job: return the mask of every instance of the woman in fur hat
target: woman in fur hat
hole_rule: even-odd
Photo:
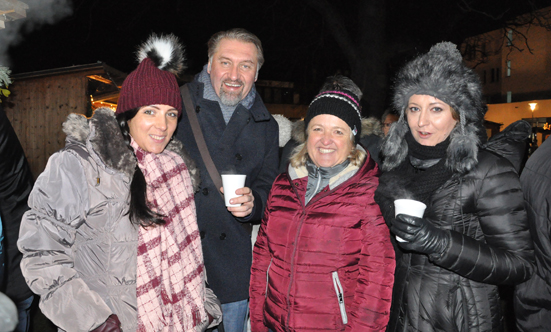
[[[395,108],[400,111],[400,119],[391,126],[390,132],[383,142],[383,173],[375,197],[393,234],[406,242],[394,242],[397,260],[390,321],[387,331],[503,331],[503,321],[497,284],[513,285],[528,280],[533,270],[532,257],[533,251],[517,171],[510,161],[494,152],[521,155],[516,143],[506,139],[498,144],[483,144],[486,135],[483,123],[485,109],[481,99],[481,87],[477,75],[462,63],[462,57],[454,44],[445,42],[436,45],[426,54],[420,56],[406,65],[397,76],[393,101]],[[393,201],[402,198],[412,198],[428,205],[423,218],[418,218],[402,214],[395,217]]]
[[[175,75],[183,70],[183,49],[174,35],[157,37],[153,34],[138,52],[139,65],[123,83],[116,112],[106,108],[97,109],[90,119],[73,113],[62,126],[67,136],[66,147],[50,158],[45,170],[39,177],[29,199],[30,209],[23,218],[18,245],[24,256],[21,264],[23,273],[31,289],[41,296],[40,308],[51,321],[64,331],[203,331],[211,321],[205,307],[205,273],[193,195],[198,176],[194,163],[190,160],[181,143],[172,137],[183,106]]]
[[[268,198],[266,210],[254,249],[250,288],[250,314],[252,331],[258,332],[277,331],[384,331],[388,322],[395,261],[389,231],[373,198],[378,182],[378,167],[358,142],[362,133],[359,100],[356,94],[336,84],[333,88],[320,93],[311,103],[304,121],[306,141],[297,147],[287,171],[277,177]]]

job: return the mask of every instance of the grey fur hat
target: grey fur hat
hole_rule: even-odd
[[[399,72],[395,80],[393,100],[393,105],[400,115],[400,119],[391,126],[389,134],[383,141],[382,150],[384,161],[382,167],[383,171],[388,171],[395,168],[403,162],[408,154],[408,147],[404,137],[409,130],[405,113],[410,97],[415,94],[433,96],[448,104],[458,113],[460,118],[459,125],[454,128],[450,135],[451,141],[447,151],[446,165],[452,172],[465,173],[472,169],[477,163],[478,148],[480,144],[479,134],[483,131],[483,120],[486,109],[482,101],[482,89],[478,75],[464,64],[460,53],[455,44],[448,42],[442,42],[433,46],[428,53],[419,56],[405,65]]]

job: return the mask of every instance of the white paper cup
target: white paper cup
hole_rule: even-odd
[[[229,203],[230,199],[241,196],[236,194],[236,190],[245,186],[246,175],[236,174],[222,174],[221,176],[222,178],[224,194],[225,202],[226,207],[234,207],[242,205],[240,204],[235,204],[233,205]]]
[[[423,217],[426,206],[424,203],[415,200],[409,199],[398,199],[394,201],[395,211],[395,217],[399,214],[404,214],[421,218]],[[397,236],[396,235],[396,240],[400,242],[406,242],[405,240]]]

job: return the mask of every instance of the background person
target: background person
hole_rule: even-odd
[[[536,270],[529,280],[516,286],[514,301],[517,330],[523,332],[538,332],[549,331],[551,326],[551,212],[549,205],[551,194],[550,186],[551,174],[551,161],[549,157],[551,150],[551,140],[546,140],[529,158],[520,177],[532,237],[534,241],[536,264]]]
[[[214,34],[208,42],[208,63],[188,86],[194,107],[208,150],[219,173],[228,172],[247,175],[245,187],[235,191],[242,197],[232,198],[232,204],[242,204],[237,207],[226,207],[224,201],[209,174],[202,159],[186,113],[182,116],[176,137],[183,142],[200,169],[201,187],[195,197],[198,220],[209,284],[222,302],[224,332],[244,332],[248,308],[248,293],[252,255],[251,236],[251,223],[260,222],[269,191],[276,176],[279,159],[278,134],[278,125],[266,108],[254,85],[264,60],[261,43],[255,35],[243,29],[234,29]]]
[[[387,108],[381,117],[382,124],[383,136],[387,136],[389,132],[390,128],[391,125],[399,119],[399,115],[395,113],[395,111],[391,108]]]
[[[31,306],[35,297],[27,285],[21,271],[20,264],[22,256],[17,247],[22,216],[29,209],[27,201],[33,186],[33,177],[22,147],[14,130],[0,103],[0,228],[0,239],[3,230],[3,239],[0,244],[0,256],[4,257],[0,261],[4,266],[0,268],[0,291],[10,298],[16,305],[18,312],[18,322],[15,332],[25,332],[30,330]],[[4,85],[0,80],[0,86]]]
[[[182,47],[173,35],[159,37],[152,35],[141,47],[138,53],[139,66],[124,80],[116,112],[106,108],[97,109],[89,120],[78,114],[71,114],[63,125],[67,138],[66,147],[51,157],[44,171],[39,177],[29,199],[31,210],[24,215],[18,245],[24,256],[21,266],[27,282],[34,292],[41,295],[40,308],[47,317],[63,331],[203,331],[211,320],[205,306],[205,275],[193,196],[193,187],[198,185],[197,170],[180,142],[172,137],[183,106],[175,75],[184,69]]]
[[[254,250],[250,294],[251,330],[256,332],[277,331],[384,331],[388,321],[395,260],[388,229],[373,198],[378,182],[378,166],[358,143],[361,135],[361,120],[359,98],[351,91],[342,89],[337,85],[317,96],[310,105],[305,120],[306,142],[299,145],[286,172],[278,176],[272,189]]]
[[[390,319],[387,331],[502,331],[503,319],[497,285],[521,283],[529,278],[533,270],[533,251],[517,171],[511,162],[482,145],[486,135],[483,125],[484,109],[481,97],[481,86],[477,75],[463,64],[461,55],[454,44],[445,42],[433,46],[429,52],[418,57],[407,64],[398,72],[393,100],[395,109],[400,111],[400,119],[393,125],[383,143],[383,172],[375,197],[392,232],[407,241],[397,243],[396,250],[397,261]],[[400,214],[395,219],[393,201],[400,198],[412,198],[425,203],[427,207],[423,219]],[[501,147],[503,152],[522,155],[523,150],[515,143],[508,146],[506,139]]]

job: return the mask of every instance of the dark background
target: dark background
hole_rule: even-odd
[[[151,33],[175,33],[186,46],[188,74],[198,73],[207,60],[207,40],[216,32],[236,27],[243,27],[258,35],[263,44],[266,61],[258,79],[295,82],[295,91],[301,94],[301,103],[308,103],[321,85],[325,77],[338,73],[350,76],[364,91],[365,110],[373,115],[379,115],[388,104],[388,92],[394,72],[408,59],[439,41],[448,40],[459,44],[466,37],[502,27],[507,20],[520,14],[551,5],[550,0],[329,0],[211,0],[195,1],[171,0],[21,0],[30,5],[27,18],[8,23],[13,29],[0,30],[0,42],[2,33],[17,34],[18,38],[2,46],[9,57],[8,63],[14,74],[91,63],[100,61],[126,73],[136,68],[134,53],[138,45]],[[52,16],[41,21],[36,17],[42,14]]]

